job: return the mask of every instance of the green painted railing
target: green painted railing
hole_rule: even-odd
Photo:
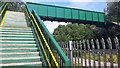
[[[61,48],[58,44],[54,38],[50,33],[39,16],[38,16],[34,10],[33,9],[31,13],[30,10],[28,8],[27,3],[25,9],[26,17],[28,22],[28,26],[29,24],[32,28],[37,41],[37,43],[39,47],[39,49],[43,59],[43,64],[44,66],[48,66],[50,68],[54,67],[52,66],[59,68],[64,68],[62,67],[66,68],[69,68],[70,66],[70,62],[68,58]]]
[[[0,8],[0,26],[2,26],[2,21],[4,16],[6,12],[8,3],[4,2]]]

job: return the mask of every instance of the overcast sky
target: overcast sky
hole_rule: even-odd
[[[25,2],[34,2],[38,3],[47,4],[59,6],[70,7],[82,9],[95,11],[104,12],[104,8],[106,7],[106,0],[22,0]],[[52,34],[54,30],[54,29],[58,27],[59,24],[66,25],[66,23],[62,22],[63,23],[59,22],[61,23],[55,22],[46,21],[44,22],[47,27]]]

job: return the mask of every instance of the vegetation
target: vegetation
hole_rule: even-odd
[[[110,62],[112,58],[113,62],[114,63],[118,63],[118,59],[117,55],[113,54],[111,59],[109,54],[106,54],[106,62]],[[94,57],[91,53],[90,55],[90,59],[93,59],[91,60],[95,59],[95,61],[98,61],[98,55],[96,53]],[[101,56],[100,54],[100,61],[103,62],[104,62],[104,58],[105,59],[102,54]],[[86,55],[86,59],[89,59],[89,54],[87,52]],[[85,58],[85,55],[83,54],[82,53],[82,58]]]
[[[12,11],[21,11],[21,13],[24,9],[24,2],[20,1],[22,2],[9,2],[9,6],[8,9]]]
[[[64,26],[66,25],[59,25],[58,28],[55,29],[53,33],[54,36],[57,41],[62,41],[63,42],[71,40],[79,40],[88,39],[92,39],[106,37],[106,32],[105,28],[100,28],[93,25],[90,25],[86,24],[88,25],[80,24],[67,24],[69,25]]]
[[[68,24],[67,26],[61,25],[57,26],[59,27],[55,29],[53,34],[57,41],[63,41],[74,40],[78,40],[92,38],[94,35],[94,31],[90,30],[92,28],[89,26],[87,26],[87,27],[82,24],[78,25],[79,24]],[[90,29],[88,29],[89,27]]]
[[[108,21],[120,22],[120,10],[119,12],[120,8],[120,1],[118,2],[108,2],[107,5],[107,13],[106,18],[107,16]]]
[[[120,24],[120,10],[119,12],[120,8],[120,1],[118,2],[108,2],[107,5],[107,16],[106,14],[107,21],[118,22],[116,23]],[[108,28],[109,32],[108,30],[109,33],[107,33],[111,35],[109,36],[120,36],[120,29],[119,31],[120,27],[120,26],[115,26]]]
[[[90,38],[94,39],[98,38],[98,39],[102,38],[106,38],[108,37],[115,38],[113,37],[118,36],[119,39],[120,35],[120,26],[116,25],[108,27],[107,26],[103,28],[100,28],[92,25],[88,25],[78,24],[80,25],[76,24],[68,24],[67,26],[61,25],[57,26],[59,27],[55,29],[53,33],[54,36],[57,41],[62,41],[62,42],[70,40],[79,40],[88,39],[92,39]],[[107,5],[108,3],[107,10],[107,16],[106,14],[107,21],[108,21],[112,21],[120,23],[120,11],[118,11],[120,8],[120,2],[108,2]],[[108,23],[110,22],[106,22]]]
[[[20,2],[13,1],[15,2],[8,2],[9,4],[8,9],[12,11],[23,11],[24,7],[24,2],[21,0],[18,1]],[[0,6],[2,6],[3,3],[5,3],[0,1]]]

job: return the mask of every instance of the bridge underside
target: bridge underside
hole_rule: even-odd
[[[103,22],[90,21],[84,20],[72,19],[60,18],[50,17],[44,16],[40,16],[40,18],[44,21],[48,21],[46,20],[51,21],[66,22],[67,23],[68,22],[72,23],[85,24],[96,25],[98,27],[105,27],[105,23]]]

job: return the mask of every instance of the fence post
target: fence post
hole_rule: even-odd
[[[69,41],[70,49],[70,63],[72,67],[73,65],[73,50],[72,52],[73,48],[72,45],[72,41]]]
[[[119,44],[120,46],[119,40],[116,36],[114,39],[114,40],[116,47],[118,53],[117,58],[118,56],[118,68],[120,68],[120,56],[119,58],[120,54],[120,48]]]

